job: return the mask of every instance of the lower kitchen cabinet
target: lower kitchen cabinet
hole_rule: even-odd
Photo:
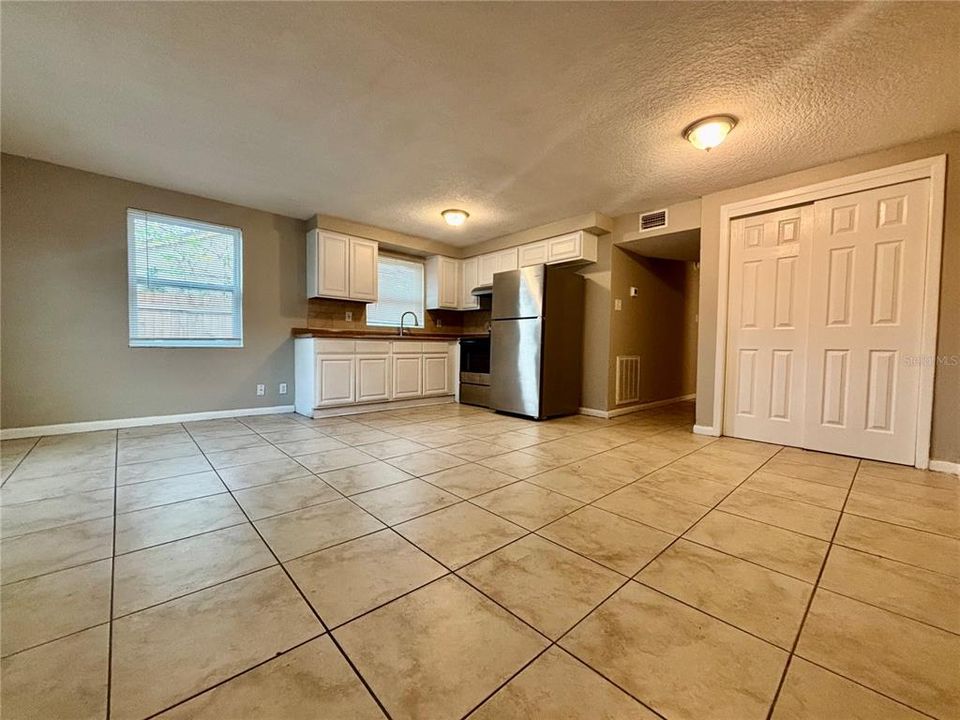
[[[347,404],[355,402],[355,364],[354,357],[349,355],[316,355],[316,407]]]
[[[356,371],[356,402],[386,401],[390,399],[390,355],[357,355],[355,359]]]
[[[415,398],[422,396],[423,392],[423,356],[419,354],[393,355],[393,399]]]
[[[423,364],[422,373],[423,377],[422,392],[424,396],[442,395],[451,393],[452,389],[450,385],[450,360],[448,354],[432,354],[422,356]]]

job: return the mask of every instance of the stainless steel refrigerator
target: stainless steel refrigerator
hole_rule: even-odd
[[[581,391],[583,319],[584,309],[584,279],[568,268],[537,265],[493,275],[490,386],[490,405],[494,410],[540,419],[579,412]]]

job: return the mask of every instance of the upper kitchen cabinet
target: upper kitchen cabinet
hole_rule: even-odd
[[[473,289],[479,285],[479,259],[475,257],[463,260],[460,265],[460,286],[461,292],[460,307],[467,310],[479,308],[479,301],[477,297],[472,294]]]
[[[493,275],[496,273],[519,269],[518,252],[518,248],[515,247],[479,256],[479,274],[478,285],[490,285],[493,281]]]
[[[307,296],[336,298],[368,302],[377,302],[378,257],[378,242],[317,229],[307,233]]]
[[[442,256],[433,256],[428,258],[425,265],[426,281],[426,309],[460,309],[462,265],[460,260]]]
[[[552,264],[567,263],[571,264],[597,262],[597,237],[583,230],[523,245],[519,249],[519,261],[521,267],[539,264]]]

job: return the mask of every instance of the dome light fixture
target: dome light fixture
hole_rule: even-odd
[[[469,215],[466,211],[458,209],[447,209],[441,212],[441,214],[447,223],[452,226],[459,226],[464,224]]]
[[[695,147],[707,151],[721,144],[730,132],[737,124],[737,119],[729,115],[716,115],[700,119],[687,126],[682,133],[683,137]]]

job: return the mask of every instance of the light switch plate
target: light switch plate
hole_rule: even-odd
[[[622,309],[622,301],[620,298],[616,298],[614,303],[614,307],[615,311],[621,311]]]
[[[352,321],[352,311],[345,311],[345,321],[349,322]]]

